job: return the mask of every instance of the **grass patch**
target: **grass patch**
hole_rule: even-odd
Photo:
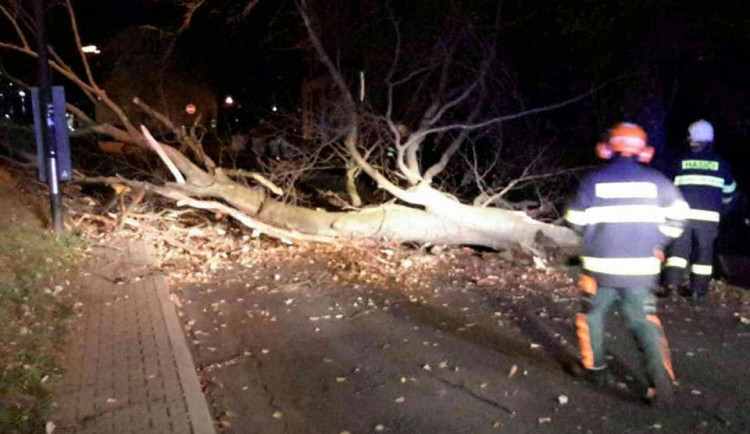
[[[58,297],[59,289],[54,279],[60,276],[72,266],[84,244],[76,237],[58,236],[46,230],[22,226],[0,226],[0,433],[33,433],[44,432],[45,417],[49,409],[51,392],[47,387],[47,380],[60,371],[56,358],[56,354],[64,333],[64,320],[71,315],[71,310]]]

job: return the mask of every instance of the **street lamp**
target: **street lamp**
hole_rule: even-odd
[[[96,45],[86,45],[81,48],[82,53],[93,54],[100,54],[101,52]]]

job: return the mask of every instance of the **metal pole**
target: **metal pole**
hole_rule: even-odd
[[[54,115],[50,82],[47,45],[45,27],[43,0],[34,0],[34,11],[37,30],[37,51],[39,63],[39,101],[42,138],[50,196],[51,219],[53,229],[59,234],[63,229],[62,214],[62,205],[59,187],[57,154],[55,144]]]

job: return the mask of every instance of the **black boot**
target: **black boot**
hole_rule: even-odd
[[[649,405],[656,408],[668,408],[673,407],[675,403],[674,388],[671,378],[665,373],[665,375],[661,375],[652,381],[653,384],[647,390],[645,398]]]
[[[697,305],[705,305],[707,301],[707,294],[705,293],[693,293],[690,300],[692,304]]]
[[[659,298],[665,299],[669,299],[672,301],[677,301],[679,298],[679,293],[675,285],[667,285],[660,288],[660,290],[655,292],[655,295]]]
[[[599,370],[587,370],[584,378],[586,382],[596,387],[603,388],[608,388],[616,386],[616,382],[614,378],[608,369],[601,369]]]

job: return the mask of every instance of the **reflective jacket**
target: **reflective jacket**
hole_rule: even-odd
[[[710,147],[698,152],[690,152],[680,161],[673,184],[677,185],[691,208],[688,217],[691,220],[714,222],[718,223],[722,214],[734,200],[736,191],[736,183],[732,177],[730,167],[727,163],[713,152]]]
[[[595,278],[599,286],[625,288],[650,288],[657,282],[661,269],[661,263],[654,253],[656,249],[662,250],[672,241],[681,235],[687,216],[688,206],[680,192],[667,177],[655,170],[638,164],[633,158],[616,157],[615,161],[590,175],[582,181],[576,198],[569,206],[565,216],[566,221],[583,236],[583,248],[582,265],[585,272]]]

